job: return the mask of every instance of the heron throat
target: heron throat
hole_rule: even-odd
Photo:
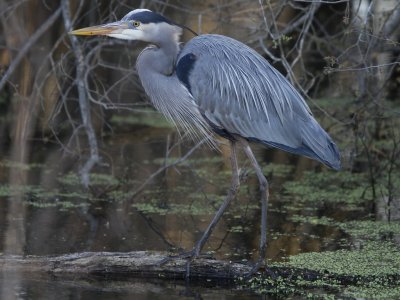
[[[157,52],[154,56],[155,62],[149,63],[150,67],[156,67],[156,69],[154,70],[166,75],[171,75],[175,69],[175,65],[178,54],[180,50],[179,44],[182,33],[182,28],[177,26],[166,23],[160,24],[148,24],[146,29],[149,34],[147,41],[151,44],[156,46],[151,50]],[[141,55],[146,53],[146,48]],[[159,51],[155,51],[155,47]]]

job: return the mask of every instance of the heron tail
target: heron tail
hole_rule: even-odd
[[[300,147],[295,148],[285,145],[255,138],[248,138],[248,140],[264,144],[295,154],[305,156],[318,161],[333,169],[338,170],[341,168],[340,156],[340,152],[337,146],[323,128],[318,124],[316,120],[312,119],[306,126],[300,126],[301,130],[302,143]]]

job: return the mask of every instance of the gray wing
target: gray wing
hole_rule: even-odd
[[[327,165],[336,169],[340,168],[339,151],[334,143],[313,117],[305,101],[289,82],[261,56],[243,43],[227,37],[218,35],[203,35],[193,39],[184,47],[179,56],[176,70],[178,77],[187,87],[196,101],[200,111],[212,128],[221,135],[239,135],[249,140],[259,142],[291,152],[316,159]]]

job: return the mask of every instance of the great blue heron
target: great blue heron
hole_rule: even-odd
[[[232,173],[231,187],[226,198],[201,238],[186,258],[198,256],[212,231],[230,202],[235,196],[239,187],[239,178],[236,151],[237,145],[241,146],[255,170],[260,184],[261,200],[261,232],[259,258],[252,271],[257,270],[264,261],[266,249],[266,238],[268,190],[268,183],[248,143],[254,142],[277,148],[314,159],[334,169],[340,169],[340,156],[337,146],[312,116],[311,111],[302,97],[291,84],[258,53],[239,41],[222,35],[206,34],[194,37],[181,48],[179,41],[184,26],[179,25],[159,14],[146,9],[137,9],[130,12],[119,21],[72,31],[73,35],[103,35],[126,40],[140,40],[152,44],[141,52],[136,63],[138,74],[145,91],[156,108],[168,118],[185,130],[196,135],[210,137],[213,132],[230,142]]]

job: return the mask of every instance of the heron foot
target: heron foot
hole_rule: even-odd
[[[277,278],[275,273],[266,265],[264,260],[261,256],[257,261],[252,267],[250,271],[244,274],[244,278],[249,278],[255,275],[260,269],[264,269],[263,272],[268,274],[272,279],[276,279]]]
[[[181,254],[175,255],[171,255],[166,257],[159,262],[158,265],[163,265],[171,261],[181,259],[190,259],[194,257],[195,255],[194,251],[193,250],[191,251],[186,251],[179,253]]]
[[[190,266],[193,259],[198,258],[206,258],[211,259],[213,255],[207,254],[201,254],[199,253],[197,248],[196,247],[192,249],[193,250],[183,252],[176,255],[172,255],[165,258],[161,260],[157,265],[161,266],[174,260],[186,260],[186,265],[185,267],[186,269],[185,277],[187,280],[190,276]]]

